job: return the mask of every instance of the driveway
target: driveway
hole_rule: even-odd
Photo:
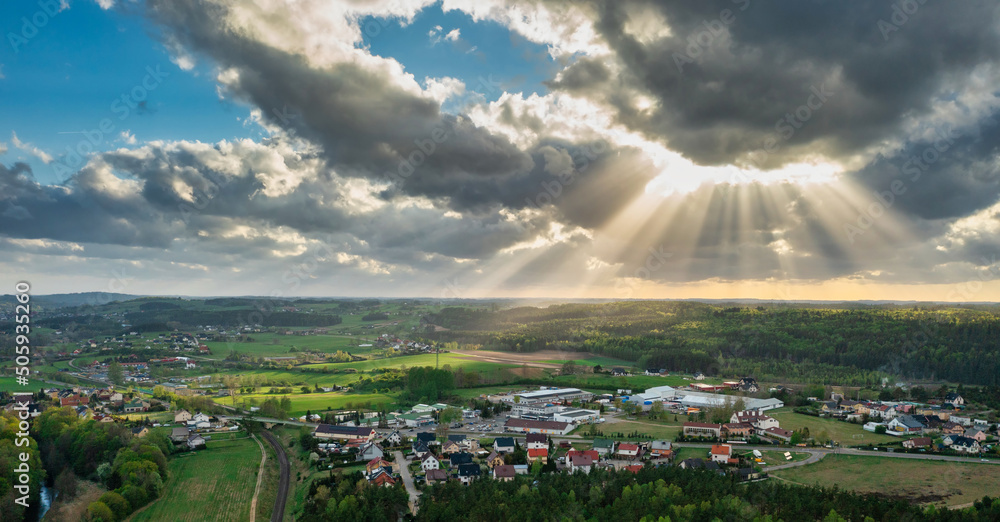
[[[404,483],[405,488],[410,498],[410,508],[412,513],[416,515],[417,509],[417,504],[420,494],[415,487],[413,479],[409,471],[405,457],[401,451],[394,451],[395,462],[399,464],[400,475]]]

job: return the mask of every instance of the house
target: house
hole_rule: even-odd
[[[108,398],[109,401],[115,404],[120,404],[124,402],[124,398],[122,394],[119,392],[115,392],[111,394],[110,394]]]
[[[473,458],[472,454],[463,452],[461,453],[457,453],[451,454],[449,459],[452,467],[456,467],[465,464],[471,463]]]
[[[182,409],[175,413],[174,418],[174,422],[186,422],[192,419],[191,413],[184,409]]]
[[[393,486],[396,484],[396,480],[384,469],[380,468],[372,474],[367,477],[370,484],[377,486]]]
[[[467,463],[459,465],[458,473],[458,477],[463,484],[469,484],[474,480],[479,478],[481,474],[481,469],[479,465],[474,463]]]
[[[757,410],[745,410],[733,413],[730,419],[730,424],[748,424],[757,429],[767,429],[773,427],[779,427],[779,422],[775,419]]]
[[[682,469],[701,469],[705,467],[705,463],[702,459],[698,458],[690,458],[682,461],[679,465]]]
[[[145,436],[149,433],[149,429],[145,426],[140,426],[131,428],[131,432],[134,437],[141,437]]]
[[[381,457],[373,459],[366,464],[366,475],[370,475],[378,470],[382,468],[388,468],[390,471],[396,467],[393,463],[386,460]]]
[[[357,439],[363,439],[370,441],[374,438],[375,430],[369,427],[337,426],[326,424],[319,424],[313,432],[314,437],[324,439],[346,440]]]
[[[794,433],[791,431],[779,428],[769,428],[767,429],[757,429],[757,435],[759,436],[782,442],[789,443]]]
[[[932,439],[928,437],[919,437],[915,438],[909,439],[903,441],[902,446],[905,448],[909,449],[926,448],[932,446]]]
[[[925,427],[921,422],[909,415],[905,415],[892,419],[888,424],[887,430],[899,434],[903,434],[918,433],[922,432]]]
[[[181,442],[186,442],[190,434],[189,430],[185,427],[173,427],[171,433],[170,438],[174,443]]]
[[[202,435],[194,434],[189,436],[187,440],[187,444],[188,448],[194,450],[205,447],[206,442]]]
[[[543,448],[547,449],[549,445],[548,442],[548,437],[543,434],[528,433],[526,437],[526,445],[527,449],[539,449]]]
[[[941,426],[941,431],[943,435],[964,435],[966,429],[962,426],[954,422],[947,422]]]
[[[752,468],[741,468],[735,471],[738,481],[742,482],[746,482],[760,479],[761,477],[759,472]]]
[[[622,468],[633,473],[634,474],[638,474],[641,470],[643,466],[640,464],[632,464],[634,465],[629,465]]]
[[[965,403],[964,398],[959,394],[955,392],[950,392],[945,395],[944,405],[953,407],[954,409],[958,409],[964,407]]]
[[[713,445],[710,450],[710,459],[714,462],[721,464],[727,464],[731,457],[732,451],[732,447],[728,445]]]
[[[67,406],[76,407],[82,405],[89,405],[89,397],[83,395],[77,394],[71,394],[60,398],[60,406]]]
[[[416,441],[422,442],[429,447],[433,445],[439,444],[434,433],[428,432],[421,432],[416,434]]]
[[[978,441],[967,437],[956,435],[950,435],[945,437],[943,441],[944,445],[953,450],[964,453],[979,453],[982,449]]]
[[[593,450],[602,455],[609,455],[614,452],[615,444],[613,440],[607,439],[595,439],[593,445]]]
[[[356,460],[369,460],[378,458],[382,458],[384,454],[381,448],[373,442],[367,442],[359,448]]]
[[[425,471],[436,470],[440,469],[440,463],[438,459],[432,454],[430,452],[426,452],[420,460],[420,464],[421,470]]]
[[[666,370],[658,368],[647,368],[645,372],[645,375],[650,376],[659,376],[667,372],[666,371]]]
[[[434,469],[426,472],[425,479],[428,484],[440,482],[445,482],[449,480],[449,476],[447,472],[443,470],[438,469]]]
[[[495,452],[502,453],[512,453],[515,449],[515,442],[513,437],[497,437],[494,441],[493,447]]]
[[[513,480],[516,474],[515,469],[513,465],[500,465],[493,468],[493,479],[508,482]]]
[[[721,430],[722,438],[729,439],[742,439],[749,438],[754,435],[755,430],[754,426],[749,423],[742,422],[738,423],[729,423],[723,424]]]
[[[418,458],[422,458],[428,454],[431,454],[427,446],[424,442],[419,441],[415,441],[413,445],[413,451],[414,455]]]
[[[964,433],[964,437],[976,440],[978,442],[982,443],[988,438],[986,433],[983,429],[979,428],[967,428]]]
[[[537,460],[541,460],[542,464],[547,463],[548,457],[548,448],[542,448],[540,449],[528,449],[527,453],[528,461],[533,462]]]
[[[685,422],[683,425],[683,436],[688,437],[717,438],[721,438],[721,424],[716,424],[693,422]]]
[[[74,409],[77,415],[80,419],[87,419],[91,415],[92,411],[86,406],[78,406]]]
[[[459,444],[453,441],[449,441],[445,442],[442,448],[441,452],[445,454],[457,453],[463,451],[463,447]]]
[[[496,467],[504,464],[504,460],[503,456],[493,451],[488,456],[486,459],[486,463],[488,467],[492,469]]]
[[[397,431],[399,430],[394,430],[388,435],[383,439],[383,443],[391,447],[399,446],[403,443],[403,439],[402,435]]]
[[[574,456],[582,456],[580,455],[588,456],[595,463],[599,461],[600,457],[597,451],[593,450],[589,450],[585,451],[572,449],[566,453],[566,458],[568,459]]]
[[[640,457],[640,448],[637,444],[625,443],[621,443],[618,447],[616,454],[617,455],[622,458],[629,459],[634,459]]]
[[[186,423],[190,426],[196,425],[200,423],[207,423],[210,421],[210,417],[203,413],[199,412],[191,417]]]
[[[737,390],[747,393],[754,393],[758,392],[760,388],[758,384],[754,378],[744,377],[739,382],[737,386]]]
[[[616,367],[612,369],[611,375],[614,376],[628,376],[629,374],[626,369],[620,367]]]
[[[954,415],[950,415],[950,420],[965,427],[973,426],[972,420],[970,417],[966,417]]]
[[[705,379],[705,375],[704,374],[700,372],[696,372],[693,377],[695,380],[700,381]]]
[[[650,448],[650,452],[653,457],[664,458],[672,458],[674,454],[672,447],[672,443],[669,441],[656,440],[651,443]]]
[[[594,461],[589,455],[574,455],[568,458],[568,467],[570,472],[572,473],[578,470],[588,474],[594,465]]]
[[[137,398],[124,405],[124,412],[127,413],[145,412],[149,410],[150,403]]]

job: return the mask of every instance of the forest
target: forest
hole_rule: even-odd
[[[545,308],[521,307],[498,311],[452,307],[424,318],[426,323],[445,327],[449,330],[423,333],[428,340],[459,343],[494,350],[525,352],[552,349],[583,351],[635,362],[637,367],[660,367],[675,371],[753,375],[762,380],[775,377],[871,386],[887,378],[943,380],[985,385],[1000,385],[1000,307],[862,305],[854,303],[824,308],[785,304],[761,306],[723,306],[692,302],[629,301],[603,304],[564,304]]]

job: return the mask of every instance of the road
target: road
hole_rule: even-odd
[[[399,464],[400,474],[410,499],[410,506],[411,512],[415,515],[417,511],[417,504],[420,494],[415,487],[413,479],[409,472],[406,459],[401,451],[394,451],[395,462]]]
[[[261,434],[275,450],[279,462],[280,470],[280,475],[278,489],[274,507],[272,511],[271,522],[281,522],[284,517],[285,508],[290,482],[290,467],[286,452],[278,440],[269,432],[265,430]]]

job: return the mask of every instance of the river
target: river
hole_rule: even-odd
[[[51,507],[52,503],[58,494],[58,491],[54,488],[47,487],[43,484],[40,491],[40,502],[38,519],[40,522]]]

